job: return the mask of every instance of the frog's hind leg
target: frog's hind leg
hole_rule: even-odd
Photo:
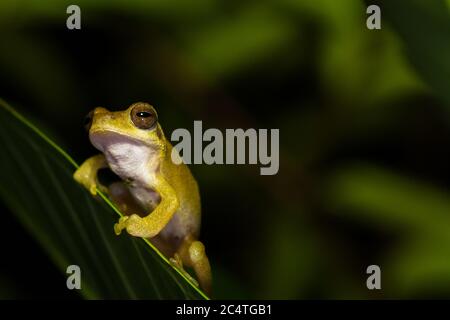
[[[194,269],[201,288],[209,295],[211,294],[211,270],[208,258],[207,258],[204,245],[199,241],[190,236],[186,237],[180,245],[171,242],[159,235],[148,239],[167,257],[171,257],[170,262],[182,272],[189,279],[195,284],[198,282],[184,270],[183,265]],[[137,204],[126,185],[122,182],[115,182],[108,187],[108,195],[121,212],[125,215],[137,214],[141,216],[145,215],[145,211]],[[171,248],[178,247],[176,251]]]
[[[211,283],[212,281],[210,264],[208,258],[206,254],[204,245],[200,241],[192,239],[192,237],[186,237],[175,255],[175,259],[177,259],[177,255],[186,266],[193,268],[196,274],[199,283],[201,288],[207,295],[211,295]]]

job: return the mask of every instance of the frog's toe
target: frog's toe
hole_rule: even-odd
[[[179,270],[185,277],[189,279],[189,281],[193,283],[194,285],[198,287],[199,285],[199,284],[196,279],[191,276],[188,272],[184,270],[182,261],[180,255],[177,253],[175,253],[174,257],[170,258],[169,260],[172,266]]]
[[[128,223],[127,222],[127,221],[129,217],[127,216],[122,216],[119,220],[114,226],[114,230],[116,235],[120,235],[122,231],[122,230],[126,228]]]
[[[174,257],[173,257],[169,259],[170,263],[175,267],[181,269],[183,269],[183,264],[180,256],[177,252],[176,254],[175,252]]]
[[[74,180],[75,180],[79,183],[83,184],[84,177],[83,179],[83,177],[84,175],[81,168],[79,168],[74,172],[73,176]]]
[[[89,191],[93,196],[97,195],[97,188],[96,184],[91,184],[89,187]]]
[[[73,177],[77,182],[85,187],[91,194],[95,196],[97,193],[97,186],[95,180],[93,180],[87,172],[82,168],[80,168],[74,172]]]

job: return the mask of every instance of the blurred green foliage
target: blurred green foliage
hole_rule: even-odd
[[[201,119],[205,127],[229,128],[242,127],[281,128],[280,174],[263,178],[255,166],[191,166],[201,188],[203,209],[202,238],[206,244],[215,274],[215,294],[220,298],[375,298],[448,297],[450,293],[449,272],[450,233],[449,214],[450,78],[449,73],[450,17],[449,0],[375,1],[382,9],[382,30],[370,31],[365,26],[367,2],[358,0],[195,1],[77,1],[82,11],[82,30],[69,32],[65,27],[65,1],[7,1],[0,2],[0,94],[51,128],[80,161],[95,152],[82,132],[82,117],[95,105],[119,109],[137,100],[152,101],[158,110],[166,136],[176,127],[192,128],[192,120]],[[365,286],[366,269],[369,264],[379,264],[382,272],[382,292],[369,292]]]

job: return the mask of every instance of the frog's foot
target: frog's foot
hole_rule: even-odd
[[[77,169],[73,175],[73,178],[79,183],[85,187],[91,194],[95,196],[97,193],[97,184],[95,178],[90,174],[90,170],[87,169],[90,169],[82,166],[81,167]]]
[[[175,253],[173,258],[170,258],[169,260],[172,266],[179,270],[186,278],[196,286],[198,287],[199,285],[196,279],[191,276],[188,272],[184,270],[182,261],[180,255],[177,253]]]
[[[151,238],[157,235],[156,229],[143,218],[142,218],[136,214],[131,214],[133,215],[125,216],[121,217],[118,222],[114,226],[114,228],[116,235],[120,235],[121,232],[124,228],[131,235],[137,237],[147,238]]]
[[[125,216],[121,217],[118,222],[114,226],[114,228],[116,235],[120,235],[121,231],[125,229],[131,235],[136,237],[149,238],[153,238],[156,234],[153,228],[151,228],[146,220],[135,214],[131,214],[133,215]]]
[[[129,218],[129,216],[122,216],[119,220],[114,226],[114,230],[116,235],[120,235],[123,229],[125,229],[127,226],[127,222]]]
[[[108,188],[98,183],[97,184],[96,178],[90,175],[85,168],[86,167],[79,167],[81,168],[77,169],[73,175],[74,179],[79,183],[85,187],[91,194],[91,195],[96,196],[97,194],[97,190],[99,190],[104,193],[108,195]]]

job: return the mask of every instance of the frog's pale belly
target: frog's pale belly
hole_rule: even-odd
[[[158,204],[160,203],[161,199],[160,195],[156,192],[150,189],[142,187],[136,186],[131,186],[130,185],[129,190],[133,197],[143,209],[146,213],[147,214],[155,209]]]
[[[186,236],[190,234],[190,230],[189,225],[184,225],[182,222],[181,216],[177,211],[169,222],[161,231],[159,235],[164,239],[171,243],[179,244]]]

